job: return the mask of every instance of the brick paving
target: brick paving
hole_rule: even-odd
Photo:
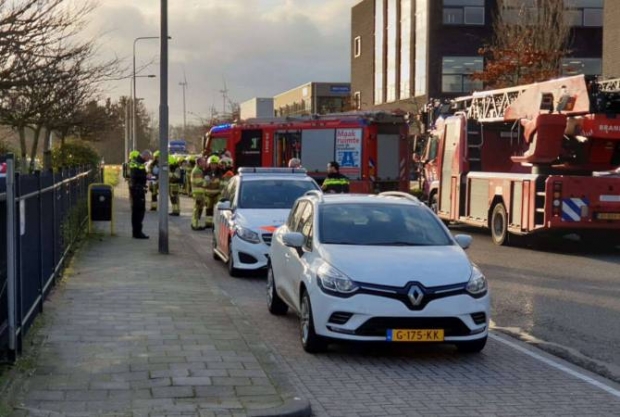
[[[76,273],[46,306],[46,315],[52,318],[42,331],[47,338],[22,400],[23,406],[15,415],[46,416],[64,415],[157,416],[163,415],[244,416],[250,408],[271,407],[296,394],[311,401],[314,416],[619,416],[620,398],[491,339],[481,355],[460,355],[452,347],[364,345],[352,344],[334,346],[327,354],[309,355],[301,349],[298,339],[298,319],[292,314],[277,318],[268,314],[265,303],[265,281],[263,277],[229,278],[224,265],[211,259],[211,232],[189,232],[190,199],[183,200],[183,216],[170,219],[172,257],[157,255],[157,213],[147,213],[147,231],[153,239],[141,243],[128,238],[126,194],[120,190],[118,237],[92,243],[81,253],[75,267]],[[618,385],[602,380],[617,391]]]
[[[300,394],[311,402],[314,416],[352,417],[375,416],[620,416],[620,398],[541,362],[491,338],[484,351],[478,355],[461,355],[451,346],[400,346],[348,344],[332,346],[327,354],[311,355],[304,352],[299,343],[298,319],[292,312],[281,318],[269,314],[266,307],[264,277],[248,276],[241,278],[229,278],[223,263],[213,267],[213,277],[252,322],[263,340],[268,344],[286,375]],[[191,235],[206,258],[210,258],[211,233]],[[578,372],[602,381],[620,393],[620,386],[577,368]],[[575,368],[553,357],[571,369]],[[536,349],[537,354],[550,357]]]
[[[126,188],[116,188],[116,237],[91,238],[76,257],[71,276],[59,286],[45,305],[45,324],[39,331],[43,339],[32,375],[25,381],[14,416],[94,416],[157,416],[164,415],[243,416],[280,406],[292,395],[278,375],[276,365],[248,322],[212,279],[213,271],[202,256],[183,235],[189,233],[189,217],[170,218],[170,256],[157,254],[157,212],[146,212],[145,229],[152,239],[144,241],[132,239]],[[110,228],[105,224],[100,229],[103,233]]]

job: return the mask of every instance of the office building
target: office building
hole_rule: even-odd
[[[350,109],[350,103],[351,83],[309,82],[285,92],[274,96],[274,112],[277,117],[333,113],[345,111]]]

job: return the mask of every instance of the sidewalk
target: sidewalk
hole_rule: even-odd
[[[202,416],[309,415],[308,402],[295,397],[268,350],[255,334],[250,324],[211,278],[212,272],[182,233],[190,233],[187,214],[179,218],[170,218],[170,255],[158,255],[158,213],[146,211],[145,232],[151,236],[150,240],[132,240],[127,189],[121,184],[115,191],[116,237],[105,236],[91,239],[78,254],[69,278],[57,288],[44,307],[45,323],[38,333],[44,339],[31,377],[27,379],[18,398],[15,416],[140,416],[191,415]]]

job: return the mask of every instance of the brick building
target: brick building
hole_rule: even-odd
[[[352,24],[351,78],[352,94],[360,109],[399,109],[417,111],[417,104],[425,103],[430,98],[451,98],[464,95],[483,88],[480,82],[472,81],[469,76],[473,72],[483,70],[483,58],[478,55],[479,48],[491,40],[493,33],[493,19],[497,12],[497,0],[362,0],[351,9]],[[563,74],[585,73],[589,75],[602,74],[602,52],[603,0],[564,0],[567,6],[566,19],[571,22],[572,29],[570,49],[572,57],[562,60]],[[536,0],[507,0],[519,5],[530,2],[534,5]]]
[[[604,9],[605,11],[604,16],[603,45],[603,73],[605,77],[612,78],[620,77],[620,25],[617,24],[620,19],[620,1],[609,0],[605,2]]]

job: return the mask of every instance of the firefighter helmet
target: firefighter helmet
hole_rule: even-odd
[[[209,164],[213,164],[212,163],[216,164],[220,162],[220,158],[214,154],[207,159],[207,163]]]

